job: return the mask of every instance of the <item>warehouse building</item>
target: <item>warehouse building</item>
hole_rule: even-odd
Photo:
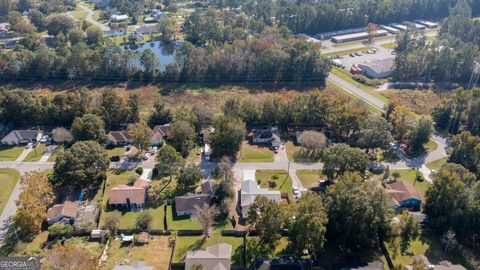
[[[402,32],[407,30],[407,26],[406,26],[402,24],[393,23],[389,25],[391,27],[399,30],[402,31]]]
[[[401,31],[397,29],[389,26],[384,25],[380,25],[380,28],[386,31],[391,34],[395,34],[394,35],[399,33]]]
[[[394,58],[390,58],[386,59],[380,59],[372,61],[368,61],[364,63],[358,64],[358,67],[362,69],[365,75],[369,77],[378,79],[379,78],[386,78],[392,75],[394,64]]]
[[[426,28],[427,27],[421,24],[415,23],[413,23],[413,24],[417,30],[425,30]]]
[[[334,36],[344,35],[358,33],[366,31],[366,27],[360,27],[358,28],[353,28],[340,30],[327,32],[321,33],[316,34],[315,37],[321,40],[326,40],[331,38]]]
[[[343,43],[347,42],[365,40],[369,38],[369,33],[367,32],[362,32],[360,33],[351,34],[345,35],[335,36],[331,38],[331,41],[335,43]],[[384,30],[378,30],[376,34],[375,33],[375,37],[380,37],[387,36],[388,32]]]
[[[431,22],[426,20],[416,20],[415,22],[419,24],[423,25],[428,28],[431,29],[439,28],[438,27],[438,23]]]

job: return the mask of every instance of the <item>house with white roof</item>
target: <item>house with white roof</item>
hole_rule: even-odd
[[[231,245],[223,243],[208,247],[204,250],[188,251],[185,261],[185,269],[190,270],[195,265],[202,265],[203,269],[222,270],[230,270],[232,249]]]
[[[240,207],[241,209],[242,217],[245,218],[247,217],[249,208],[253,203],[258,196],[263,196],[271,200],[278,202],[281,200],[281,195],[280,191],[273,191],[266,188],[261,188],[257,183],[255,179],[255,170],[243,170],[243,181],[241,185]]]

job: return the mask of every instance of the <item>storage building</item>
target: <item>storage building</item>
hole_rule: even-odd
[[[396,34],[400,32],[401,31],[397,29],[389,26],[383,25],[381,25],[380,28],[386,31],[391,34]]]
[[[395,28],[401,31],[405,31],[407,30],[407,26],[402,24],[393,23],[389,25],[390,27]]]
[[[331,41],[335,43],[343,43],[347,42],[365,40],[369,38],[369,33],[367,32],[362,32],[353,34],[351,34],[331,37]],[[376,34],[375,33],[375,37],[380,37],[389,35],[388,34],[388,32],[384,30],[378,30]]]
[[[439,28],[438,27],[438,23],[430,22],[432,21],[422,20],[416,20],[415,22],[419,24],[423,25],[428,28],[431,29]]]
[[[372,78],[385,78],[391,76],[392,74],[394,63],[394,58],[389,58],[387,59],[380,59],[373,61],[358,64],[358,67],[362,69],[365,75]]]

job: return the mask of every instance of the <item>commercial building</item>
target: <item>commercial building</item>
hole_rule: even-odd
[[[391,34],[396,34],[400,32],[401,31],[397,29],[389,26],[384,25],[380,25],[380,28],[386,31]]]
[[[371,35],[367,32],[359,32],[361,33],[357,33],[345,35],[335,36],[330,39],[334,43],[343,43],[347,42],[365,40],[369,38],[370,36]],[[379,30],[375,33],[374,37],[378,37],[387,36],[388,32],[384,30]]]
[[[321,33],[316,34],[315,37],[321,40],[324,40],[329,39],[334,36],[351,34],[358,33],[366,31],[366,28],[364,27],[361,27],[357,28],[353,28],[335,31],[333,31]]]
[[[360,63],[359,62],[358,67],[362,69],[365,75],[372,78],[385,78],[391,76],[392,74],[393,69],[394,65],[394,58],[389,58],[387,59],[380,59],[373,61],[368,61],[364,63]]]
[[[402,24],[393,23],[389,25],[391,27],[399,30],[402,31],[402,32],[407,30],[407,26]]]
[[[416,20],[415,22],[418,24],[424,25],[426,27],[430,29],[434,29],[439,27],[438,23],[430,22],[432,21],[422,20]]]

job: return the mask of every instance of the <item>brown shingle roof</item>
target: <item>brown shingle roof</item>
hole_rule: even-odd
[[[211,181],[209,180],[201,184],[201,189],[202,193],[206,194],[210,194],[213,195],[214,193],[214,183]]]
[[[113,188],[110,192],[109,204],[127,204],[127,199],[129,199],[130,203],[137,204],[144,204],[146,195],[146,189],[143,187],[123,185],[120,185]]]
[[[140,233],[138,237],[138,242],[141,243],[147,243],[149,238],[149,233],[145,232],[140,232]]]
[[[161,141],[164,137],[168,136],[168,135],[170,128],[170,124],[165,124],[163,125],[156,125],[153,129],[151,140],[152,141]]]
[[[419,195],[414,186],[407,182],[403,181],[397,181],[390,184],[389,185],[391,189],[387,191],[389,195],[391,200],[394,205],[398,205],[403,201],[413,198],[418,200],[422,200],[421,196]]]
[[[109,131],[108,137],[109,141],[116,143],[117,143],[121,142],[126,143],[130,140],[131,140],[130,136],[129,136],[127,131],[111,131],[110,133]]]
[[[76,217],[78,210],[79,202],[77,201],[66,201],[62,204],[57,204],[53,206],[47,210],[47,219],[48,221],[53,220],[61,216],[69,217],[74,218]]]
[[[185,195],[175,197],[175,209],[178,213],[178,211],[184,212],[182,211],[190,211],[194,210],[194,206],[196,205],[200,206],[204,204],[208,204],[210,203],[211,195],[209,194],[196,194],[188,192],[189,193],[183,194]]]

